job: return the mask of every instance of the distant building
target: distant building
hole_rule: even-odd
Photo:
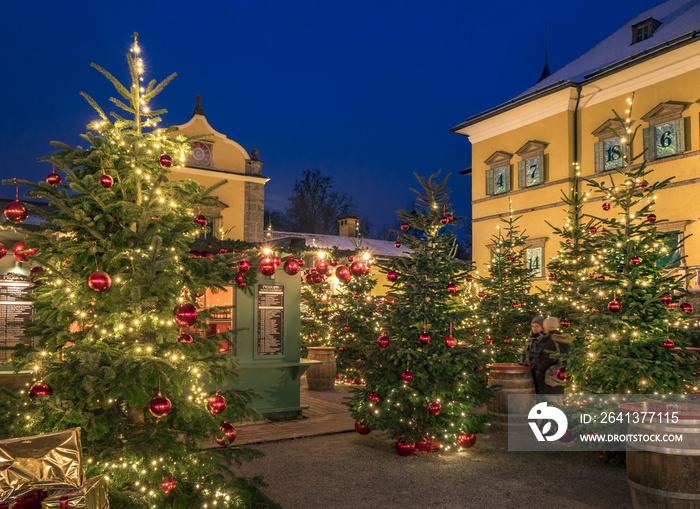
[[[201,96],[197,96],[197,103],[192,117],[187,123],[177,126],[179,130],[173,134],[198,135],[212,135],[194,143],[192,153],[183,167],[173,165],[171,180],[193,179],[204,186],[209,186],[223,179],[228,182],[214,192],[220,201],[220,206],[209,210],[202,210],[202,214],[216,218],[211,223],[211,234],[218,238],[241,240],[252,242],[260,242],[264,240],[264,185],[270,179],[262,175],[263,162],[258,159],[258,150],[254,149],[250,153],[239,144],[213,128],[208,122],[201,104]]]
[[[657,226],[687,239],[683,253],[671,253],[680,270],[691,272],[690,287],[697,286],[700,267],[700,226],[695,207],[700,201],[700,103],[700,2],[693,0],[669,0],[638,15],[583,55],[554,73],[543,72],[540,81],[517,97],[470,118],[450,130],[469,137],[472,144],[472,165],[461,173],[472,175],[473,255],[477,269],[484,270],[490,259],[490,239],[511,205],[514,215],[523,215],[520,225],[529,237],[528,256],[530,261],[540,258],[538,277],[544,282],[546,264],[558,251],[559,243],[546,221],[561,227],[566,217],[560,193],[570,194],[577,163],[584,178],[606,179],[620,163],[625,128],[615,118],[613,108],[624,118],[628,98],[634,93],[632,118],[643,126],[630,149],[633,157],[642,153],[655,171],[652,178],[660,180],[673,176],[673,183],[658,194],[655,212],[659,218],[669,220]],[[601,200],[591,195],[584,211],[601,216]],[[581,183],[584,192],[589,188]]]

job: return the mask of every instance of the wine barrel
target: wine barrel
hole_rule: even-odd
[[[700,405],[688,403],[641,402],[620,404],[619,409],[624,412],[662,412],[664,416],[661,423],[658,417],[651,422],[628,424],[628,434],[675,434],[682,433],[682,442],[628,442],[626,454],[627,475],[634,509],[700,509],[700,429]],[[677,412],[678,422],[666,422],[666,412]]]
[[[308,389],[312,391],[329,391],[334,389],[337,369],[334,351],[336,347],[307,347],[308,352],[307,357],[310,360],[321,361],[321,364],[314,364],[309,367],[306,374]]]
[[[497,432],[508,432],[508,396],[512,394],[535,394],[534,382],[531,374],[532,366],[523,366],[516,363],[496,363],[487,365],[489,370],[488,383],[489,387],[494,386],[501,386],[495,393],[492,399],[487,406],[488,412],[494,417],[489,426],[491,430]],[[529,408],[511,410],[521,414],[527,414]]]

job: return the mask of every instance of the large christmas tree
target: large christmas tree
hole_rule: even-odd
[[[559,317],[562,328],[572,327],[569,332],[577,337],[583,335],[590,319],[590,309],[583,304],[586,297],[596,290],[597,280],[590,277],[599,239],[603,230],[596,220],[584,214],[583,207],[586,201],[586,195],[580,191],[580,170],[577,166],[569,195],[562,192],[562,203],[567,206],[565,224],[560,227],[551,226],[554,233],[559,239],[559,251],[551,260],[547,266],[547,286],[540,296],[541,300],[540,306],[547,316]]]
[[[366,386],[356,391],[350,403],[358,432],[366,433],[373,429],[386,430],[391,438],[396,440],[396,450],[401,454],[410,454],[416,446],[433,451],[440,444],[447,449],[456,446],[468,447],[474,444],[475,433],[481,431],[486,416],[475,411],[489,399],[490,391],[486,386],[483,368],[486,361],[481,346],[465,343],[466,331],[453,328],[461,321],[464,312],[458,301],[456,283],[463,279],[469,267],[455,259],[456,248],[452,214],[448,203],[449,193],[445,180],[437,174],[427,179],[417,177],[423,189],[418,191],[415,210],[411,212],[402,210],[397,213],[403,221],[400,241],[412,250],[410,256],[398,259],[383,269],[397,273],[387,297],[393,302],[387,306],[382,329],[373,346],[366,351],[362,373]],[[407,234],[412,226],[415,233]]]
[[[156,128],[165,110],[150,109],[152,100],[175,75],[160,82],[144,82],[144,64],[136,38],[128,58],[131,83],[123,86],[111,73],[92,64],[113,83],[120,97],[111,100],[123,112],[107,114],[92,98],[83,94],[100,116],[83,136],[87,149],[54,142],[58,150],[46,159],[56,166],[45,182],[15,181],[30,188],[25,196],[48,199],[50,207],[38,232],[16,227],[27,235],[15,253],[35,266],[31,272],[37,287],[32,296],[36,312],[26,334],[38,339],[37,349],[17,348],[14,359],[17,370],[35,366],[36,384],[18,395],[5,394],[0,410],[8,427],[1,430],[3,439],[77,427],[81,427],[88,475],[108,474],[111,508],[273,506],[251,482],[235,476],[234,465],[256,453],[232,445],[236,432],[231,422],[244,416],[249,393],[227,390],[215,395],[216,387],[237,380],[232,359],[216,353],[221,343],[233,340],[233,331],[208,336],[207,319],[222,308],[199,309],[194,305],[206,289],[215,291],[233,283],[230,253],[195,257],[189,253],[207,221],[201,210],[217,203],[211,188],[205,190],[193,180],[169,181],[170,166],[184,164],[192,141],[170,129]],[[19,224],[26,216],[23,204],[15,202],[4,211],[8,219]]]
[[[698,358],[686,349],[689,337],[688,320],[692,307],[685,299],[684,275],[673,270],[673,258],[670,254],[679,252],[680,242],[677,233],[663,231],[659,226],[666,220],[656,216],[654,209],[659,191],[668,185],[672,178],[651,183],[651,171],[645,163],[631,166],[627,160],[609,179],[587,181],[595,194],[602,199],[601,209],[606,213],[590,215],[596,221],[598,237],[592,272],[588,275],[596,281],[596,291],[587,293],[583,304],[591,314],[582,337],[578,338],[568,357],[567,373],[572,375],[569,391],[589,393],[686,393],[698,386]],[[632,145],[634,131],[629,116],[625,121],[618,119],[626,128],[626,133],[621,133],[621,139]]]
[[[487,275],[480,275],[476,279],[479,290],[477,295],[481,299],[475,311],[476,317],[474,325],[476,332],[476,340],[485,345],[492,362],[518,362],[524,345],[530,331],[530,321],[538,312],[535,305],[535,299],[530,293],[534,271],[541,269],[542,259],[526,260],[527,237],[517,224],[520,217],[514,217],[510,213],[507,218],[502,218],[496,235],[492,236],[491,257]]]

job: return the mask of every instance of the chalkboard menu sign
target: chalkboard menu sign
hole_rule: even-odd
[[[276,355],[284,355],[284,286],[280,285],[258,285],[258,298],[257,353],[258,356]]]
[[[23,343],[28,346],[32,344],[32,339],[25,336],[24,327],[16,322],[28,322],[34,311],[32,302],[20,300],[28,293],[30,285],[24,278],[11,275],[0,275],[0,347],[12,347],[19,343]],[[0,361],[9,359],[12,351],[0,350]]]

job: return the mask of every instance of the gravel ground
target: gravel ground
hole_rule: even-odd
[[[240,467],[239,474],[249,477],[260,474],[268,485],[264,491],[285,509],[442,508],[537,508],[562,507],[568,509],[632,509],[625,469],[606,465],[594,459],[591,453],[577,452],[539,453],[507,452],[507,435],[492,434],[478,435],[476,445],[465,452],[441,454],[416,453],[409,457],[400,457],[395,453],[392,442],[383,433],[375,431],[364,437],[354,432],[253,445],[267,456]],[[334,399],[343,396],[335,391],[327,398]]]

